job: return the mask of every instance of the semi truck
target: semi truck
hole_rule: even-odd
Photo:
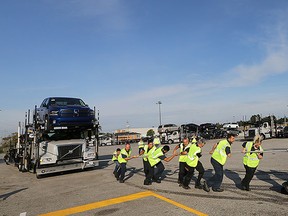
[[[179,143],[181,138],[180,137],[180,133],[177,131],[173,131],[175,132],[165,132],[160,134],[160,139],[162,144],[164,144],[169,143],[167,144]]]
[[[253,140],[253,139],[257,134],[261,136],[262,140],[270,138],[272,138],[272,129],[268,122],[264,122],[264,123],[258,126],[259,127],[255,126],[250,128],[244,132],[244,138],[247,140]]]
[[[83,105],[83,112],[80,105],[74,106],[62,105],[66,100],[61,96],[61,106],[57,107],[53,104],[53,110],[48,112],[47,116],[49,117],[52,113],[56,121],[43,121],[39,120],[39,108],[35,107],[33,114],[33,119],[30,123],[30,110],[26,113],[24,133],[21,133],[21,125],[19,122],[18,131],[18,141],[16,146],[17,156],[15,160],[20,171],[27,171],[35,173],[37,178],[41,177],[48,174],[72,170],[92,168],[99,165],[98,155],[99,143],[99,111],[98,114],[98,118],[96,118],[96,110],[89,110],[86,104]],[[61,122],[61,126],[55,125],[55,122]],[[90,117],[86,121],[86,115]],[[94,117],[90,118],[93,112]],[[71,101],[71,97],[66,99]],[[57,103],[58,98],[56,98]]]
[[[55,131],[48,133],[45,137],[38,141],[31,143],[31,150],[30,165],[28,170],[33,170],[37,178],[41,177],[43,175],[60,172],[71,170],[91,168],[100,165],[97,159],[98,155],[97,146],[97,140],[95,135],[92,135],[92,130],[81,131],[81,130],[73,131]]]

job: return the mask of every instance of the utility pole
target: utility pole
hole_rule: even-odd
[[[159,105],[159,122],[160,124],[158,125],[161,125],[161,106],[162,102],[161,101],[157,101],[159,102],[155,103]]]

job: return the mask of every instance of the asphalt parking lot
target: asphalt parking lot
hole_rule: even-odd
[[[232,147],[232,158],[228,159],[224,168],[225,172],[223,183],[224,192],[220,193],[211,191],[207,194],[204,190],[194,189],[194,178],[190,185],[192,189],[186,190],[178,186],[177,182],[178,172],[178,158],[174,158],[170,163],[163,162],[166,168],[164,179],[161,184],[154,183],[148,186],[143,185],[144,177],[142,159],[138,158],[129,161],[124,185],[117,182],[112,173],[114,165],[110,160],[113,152],[118,146],[107,146],[99,148],[101,162],[98,168],[85,171],[62,173],[38,179],[31,173],[20,173],[16,167],[6,165],[1,158],[0,165],[0,216],[21,215],[109,215],[115,216],[124,215],[128,216],[143,215],[263,215],[287,215],[288,209],[288,195],[281,193],[281,186],[283,182],[288,180],[287,151],[264,152],[264,156],[251,183],[251,192],[239,190],[239,184],[245,173],[242,162],[241,145],[243,141],[238,137]],[[209,178],[213,172],[208,152],[217,140],[209,140],[203,149],[201,160],[206,170],[204,178]],[[268,150],[284,150],[288,148],[288,139],[272,139],[263,141],[263,149]],[[137,144],[132,144],[132,155],[137,154],[138,150]],[[176,143],[169,146],[174,149]]]

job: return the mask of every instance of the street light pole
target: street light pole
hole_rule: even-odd
[[[159,105],[159,118],[160,126],[161,124],[161,107],[160,106],[162,103],[161,101],[157,101],[159,102],[155,103]]]

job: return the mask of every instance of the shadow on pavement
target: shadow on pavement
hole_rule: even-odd
[[[0,199],[5,200],[12,195],[13,195],[29,188],[21,188],[23,189],[19,189],[5,194],[0,195]]]

